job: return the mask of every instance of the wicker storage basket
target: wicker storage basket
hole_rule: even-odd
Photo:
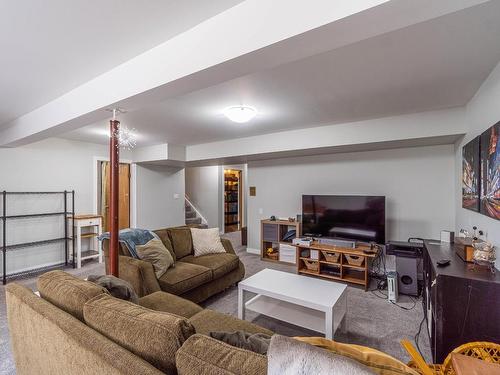
[[[269,253],[268,252],[267,257],[273,260],[278,260],[279,256],[279,252],[275,252],[271,253]]]
[[[339,263],[340,253],[333,252],[322,250],[322,253],[325,258],[326,262]]]
[[[362,265],[364,261],[364,257],[362,256],[355,255],[345,254],[345,257],[349,265],[360,266]]]
[[[319,262],[317,261],[313,261],[305,259],[303,259],[303,261],[307,269],[311,271],[318,271],[319,269]]]

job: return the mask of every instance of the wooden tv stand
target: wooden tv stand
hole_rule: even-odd
[[[319,244],[316,240],[309,246],[296,245],[296,257],[297,273],[319,277],[331,280],[343,281],[365,286],[365,291],[368,289],[370,280],[369,273],[373,259],[377,256],[377,253],[373,254],[366,254],[362,251],[371,249],[370,247],[361,245],[354,248],[341,247]],[[337,261],[327,260],[324,255],[323,251],[339,255]],[[319,260],[310,259],[310,250],[317,250],[319,254]],[[312,270],[306,266],[306,263],[312,264],[318,270]],[[304,257],[300,254],[305,250],[309,250],[309,256]]]

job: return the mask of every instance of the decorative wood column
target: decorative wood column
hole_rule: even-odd
[[[110,216],[110,228],[109,265],[109,271],[111,275],[118,277],[119,275],[118,255],[119,251],[119,228],[118,224],[119,212],[119,151],[118,132],[120,122],[114,119],[110,121],[110,203]]]

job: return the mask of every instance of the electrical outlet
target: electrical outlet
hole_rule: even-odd
[[[259,208],[258,211],[261,216],[264,212],[263,208]]]
[[[174,199],[179,199],[180,197],[181,196],[177,193],[173,194],[173,196]]]

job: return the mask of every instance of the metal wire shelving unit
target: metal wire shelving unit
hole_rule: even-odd
[[[0,192],[2,199],[2,214],[0,218],[2,222],[2,281],[4,286],[7,282],[7,279],[23,277],[68,265],[69,249],[69,242],[72,241],[73,257],[75,260],[74,231],[75,195],[75,190],[68,191],[64,191],[40,192],[18,192],[4,191]],[[32,218],[36,218],[57,217],[58,216],[64,216],[64,229],[60,237],[45,239],[36,241],[16,243],[7,245],[7,223],[12,220],[20,220]],[[65,262],[49,266],[37,267],[31,268],[25,271],[7,274],[7,257],[9,252],[26,248],[35,248],[50,244],[60,243],[64,242]],[[7,209],[8,197],[15,195],[60,195],[63,200],[63,211],[34,213],[15,215],[7,215]],[[68,225],[71,220],[71,236],[68,232]],[[70,198],[71,211],[68,211],[68,198]],[[73,269],[77,265],[72,262]]]

